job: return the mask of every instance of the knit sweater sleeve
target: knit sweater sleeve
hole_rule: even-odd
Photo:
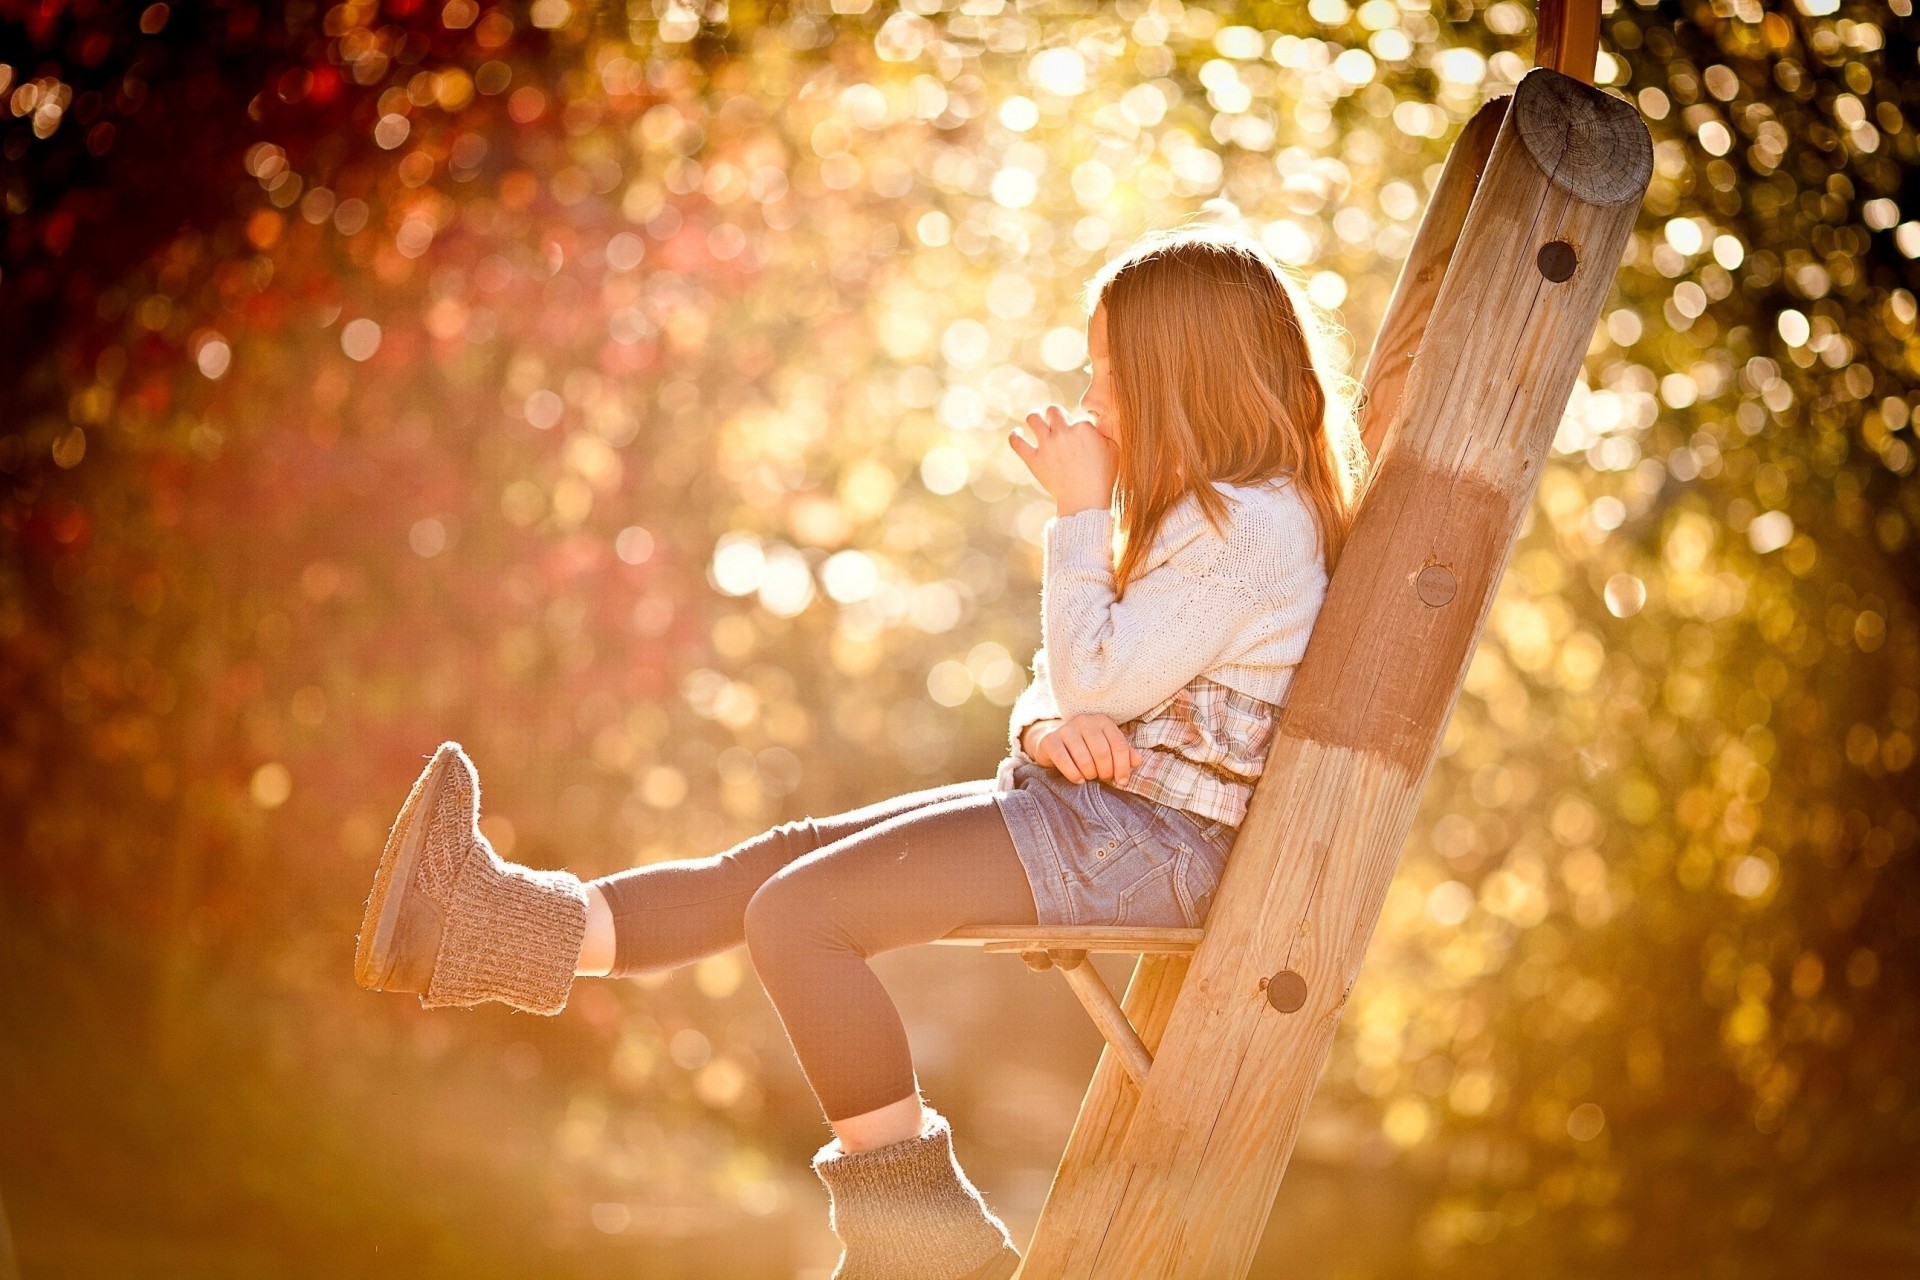
[[[1114,595],[1111,549],[1112,515],[1107,509],[1092,509],[1049,520],[1045,527],[1042,605],[1043,646],[1049,657],[1049,685],[1061,718],[1096,711],[1122,723],[1150,711],[1212,665],[1234,639],[1270,606],[1258,588],[1236,569],[1240,553],[1191,506],[1170,512],[1142,571],[1129,584],[1124,601]]]
[[[1010,714],[1009,745],[1014,755],[1024,755],[1020,742],[1024,730],[1030,725],[1043,719],[1058,718],[1060,713],[1052,691],[1047,652],[1043,646],[1035,652],[1033,663],[1033,679],[1015,701]]]

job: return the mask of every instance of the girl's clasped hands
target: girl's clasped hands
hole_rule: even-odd
[[[1022,732],[1023,747],[1038,764],[1055,769],[1075,784],[1095,778],[1123,784],[1144,758],[1112,719],[1100,713],[1082,713],[1064,720],[1052,719],[1036,721]]]

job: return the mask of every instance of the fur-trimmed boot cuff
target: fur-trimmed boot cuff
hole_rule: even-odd
[[[812,1164],[830,1196],[830,1223],[843,1244],[843,1254],[831,1280],[1003,1280],[1017,1269],[1020,1259],[1003,1223],[986,1205],[954,1156],[948,1119],[928,1106],[920,1136],[867,1151],[847,1153],[836,1138],[817,1153]]]

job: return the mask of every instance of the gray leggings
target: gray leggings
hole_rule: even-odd
[[[934,940],[962,925],[1033,925],[1037,908],[988,778],[925,790],[831,817],[785,823],[715,856],[647,865],[593,881],[611,905],[616,931],[615,976],[675,968],[744,942],[811,1086],[830,1122],[860,1115],[917,1093],[907,1036],[897,1011],[866,960],[879,953]]]

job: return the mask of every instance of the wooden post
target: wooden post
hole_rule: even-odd
[[[1594,81],[1599,43],[1600,15],[1600,0],[1540,0],[1537,20],[1535,60],[1536,66],[1555,70],[1588,84]]]
[[[1386,430],[1397,406],[1439,290],[1510,100],[1505,94],[1486,103],[1470,118],[1452,147],[1408,253],[1363,375],[1365,397],[1358,420],[1369,459],[1378,459]]]
[[[1651,140],[1631,105],[1552,70],[1536,69],[1522,79],[1500,128],[1384,440],[1381,459],[1330,590],[1197,951],[1142,959],[1123,1005],[1155,1060],[1137,1095],[1111,1052],[1103,1054],[1021,1272],[1025,1280],[1237,1280],[1245,1275],[1376,921],[1442,733],[1651,174]]]

